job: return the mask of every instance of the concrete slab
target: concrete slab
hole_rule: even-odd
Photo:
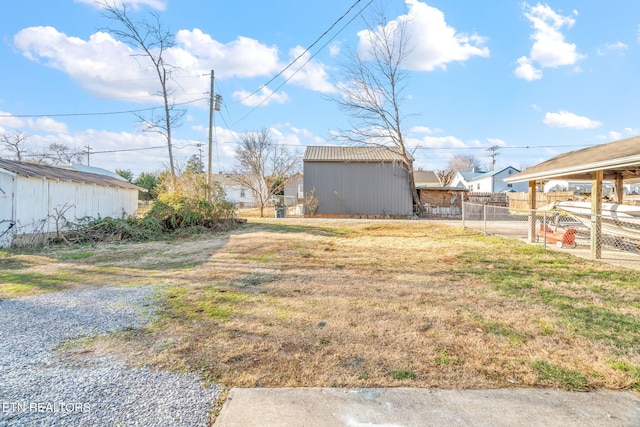
[[[554,426],[575,427],[596,426],[640,426],[640,397],[628,392],[600,391],[576,393],[545,389],[510,389],[457,391],[453,390],[400,388],[352,389],[324,388],[281,388],[277,389],[257,388],[240,389],[236,388],[231,390],[215,423],[216,427],[284,426],[289,427],[303,426],[307,427],[344,426],[354,427],[375,426],[393,427],[402,426]]]

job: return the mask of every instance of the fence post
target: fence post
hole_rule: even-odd
[[[462,228],[465,228],[465,204],[464,199],[461,204],[462,208],[462,213],[461,211],[462,217]]]
[[[546,251],[547,247],[547,215],[546,211],[544,212],[543,213],[543,228],[544,232],[543,236],[544,242],[544,248]]]
[[[487,206],[485,203],[483,206],[483,212],[484,230],[484,235],[487,236]]]

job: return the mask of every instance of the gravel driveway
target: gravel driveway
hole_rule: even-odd
[[[159,291],[151,286],[119,288],[114,287],[54,293],[0,301],[0,426],[208,426],[208,412],[221,391],[217,386],[203,387],[196,375],[153,371],[143,368],[129,369],[119,357],[104,357],[90,360],[78,366],[67,366],[56,360],[53,350],[64,340],[107,333],[130,327],[139,327],[153,320],[153,297]]]

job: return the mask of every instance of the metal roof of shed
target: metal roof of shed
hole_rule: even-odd
[[[140,187],[125,180],[116,178],[109,176],[73,170],[47,165],[22,162],[4,159],[0,159],[0,168],[17,175],[27,177],[34,177],[61,180],[83,183],[87,183],[110,187],[115,187],[131,189],[135,189],[141,191],[148,191]]]
[[[351,147],[330,146],[307,146],[303,159],[304,161],[325,162],[359,162],[363,163],[374,162],[394,162],[403,161],[402,156],[391,147],[377,146]]]
[[[557,179],[590,180],[594,171],[604,170],[604,180],[612,180],[620,173],[625,182],[640,182],[640,136],[630,138],[564,153],[505,179],[506,182],[517,182],[539,180]]]

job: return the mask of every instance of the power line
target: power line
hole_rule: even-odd
[[[342,20],[347,15],[351,12],[351,10],[362,0],[356,0],[356,2],[352,4],[346,12],[341,16],[325,31],[310,45],[299,55],[284,68],[274,76],[268,81],[262,85],[256,90],[242,99],[236,102],[241,102],[258,93],[272,82],[278,77],[280,76],[303,56],[308,52]],[[356,16],[358,16],[365,9],[363,8]],[[371,3],[370,1],[365,8]],[[303,66],[307,64],[305,63]]]
[[[68,113],[46,114],[0,114],[0,117],[30,118],[53,117],[89,116],[112,115],[135,113],[154,110],[164,107],[158,106],[156,107],[152,107],[141,109],[120,111],[104,112],[76,113]],[[209,98],[200,98],[194,100],[173,104],[175,106],[185,105],[190,104],[204,100]]]
[[[306,61],[281,84],[263,99],[246,114],[241,119],[236,122],[236,125],[254,112],[257,108],[263,104],[281,88],[288,82],[300,71],[332,41],[371,4],[375,0],[370,0],[362,9],[343,26],[341,27],[339,31],[318,49],[318,51],[311,55],[307,61]],[[307,49],[273,78],[254,92],[243,99],[246,99],[254,95],[265,87],[292,65],[300,58],[310,50]],[[332,28],[349,13],[360,0],[357,0],[349,9],[346,13],[341,16],[331,27]],[[328,30],[311,45],[315,45],[329,30]]]

